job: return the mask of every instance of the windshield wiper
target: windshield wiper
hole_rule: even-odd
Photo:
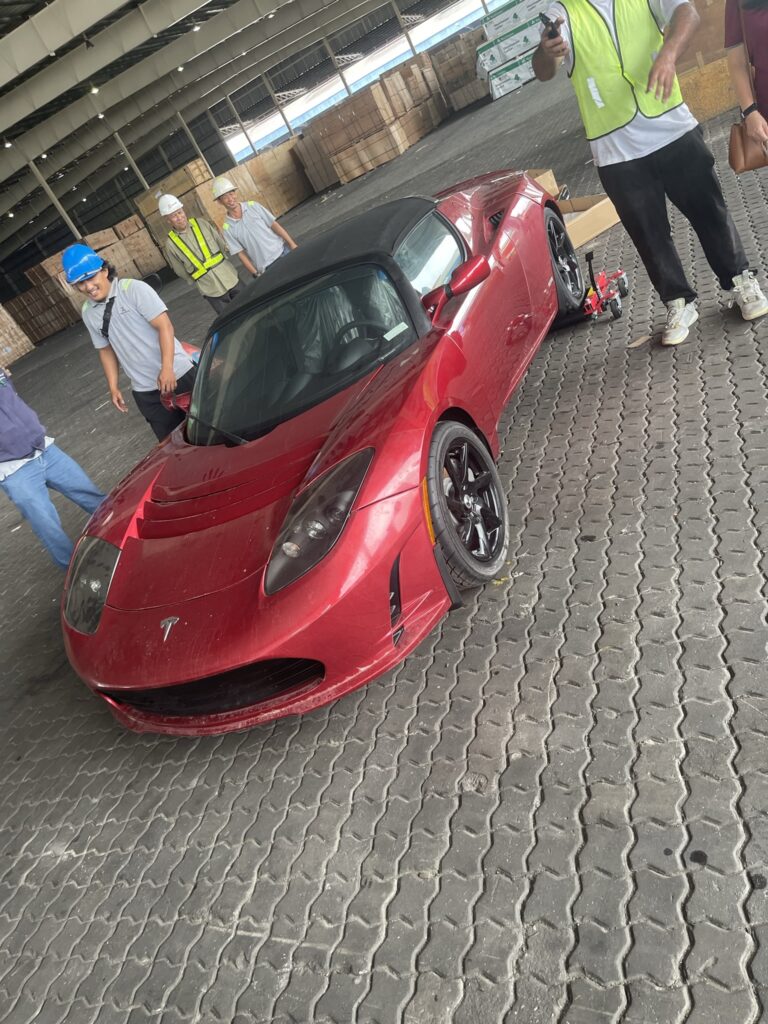
[[[231,433],[220,427],[215,426],[205,421],[192,412],[187,412],[187,418],[195,421],[203,427],[216,433],[227,439],[236,445],[241,445],[249,443],[246,439],[236,434]]]

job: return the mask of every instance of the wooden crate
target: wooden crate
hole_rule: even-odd
[[[134,197],[134,203],[146,220],[148,216],[157,213],[157,205],[159,197],[164,194],[171,194],[179,197],[212,178],[203,160],[196,159],[179,169],[173,172],[154,185],[148,190]]]
[[[409,146],[405,133],[399,125],[393,124],[363,139],[334,155],[332,161],[341,181],[345,183],[351,181],[369,171],[390,161],[404,152]]]
[[[128,237],[145,229],[144,223],[142,219],[139,215],[134,215],[116,224],[113,229],[120,240]]]
[[[315,192],[319,193],[339,183],[339,176],[333,164],[329,153],[320,140],[310,136],[297,139],[294,151],[297,155],[303,166],[306,176]]]
[[[89,246],[97,252],[113,244],[120,239],[113,228],[109,228],[88,235],[83,239],[84,243]]]
[[[727,59],[723,57],[701,67],[696,67],[682,74],[679,79],[684,100],[693,114],[700,121],[704,121],[739,105],[731,81],[727,65]]]
[[[135,266],[138,278],[145,278],[150,274],[155,273],[167,266],[165,257],[147,229],[143,229],[124,238],[123,243],[128,256]]]
[[[725,0],[696,0],[694,5],[701,19],[700,24],[688,47],[681,56],[676,65],[679,75],[695,67],[699,67],[725,56],[724,41],[724,22]]]
[[[17,323],[8,311],[0,305],[0,366],[6,367],[11,365],[15,360],[32,351],[34,347],[32,342],[27,334]]]

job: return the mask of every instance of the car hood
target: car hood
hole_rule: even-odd
[[[192,446],[185,441],[181,427],[155,449],[117,486],[91,522],[88,531],[123,549],[107,600],[112,607],[129,610],[175,604],[225,588],[259,571],[266,564],[291,502],[337,422],[350,405],[354,405],[375,375],[375,371],[338,395],[279,426],[261,438],[242,446]]]

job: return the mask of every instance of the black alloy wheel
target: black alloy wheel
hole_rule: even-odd
[[[492,456],[481,439],[469,428],[457,422],[441,422],[437,426],[432,439],[428,463],[427,480],[430,507],[436,538],[453,579],[460,588],[470,588],[486,583],[504,572],[507,557],[509,526],[506,496]]]
[[[558,299],[558,318],[564,318],[582,307],[586,290],[583,276],[579,262],[563,221],[554,210],[548,207],[544,211],[544,221]]]

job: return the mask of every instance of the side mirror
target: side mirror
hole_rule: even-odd
[[[170,393],[161,395],[161,402],[164,407],[170,411],[176,409],[188,414],[191,401],[191,392],[180,394]]]
[[[485,256],[479,255],[471,258],[456,268],[451,276],[450,281],[446,289],[448,293],[448,298],[464,294],[476,287],[490,275],[490,264]]]
[[[476,287],[490,275],[490,265],[487,258],[481,254],[471,258],[458,266],[453,272],[448,284],[424,297],[423,301],[427,309],[434,307],[432,318],[433,324],[437,321],[447,301],[453,297],[465,294]]]

